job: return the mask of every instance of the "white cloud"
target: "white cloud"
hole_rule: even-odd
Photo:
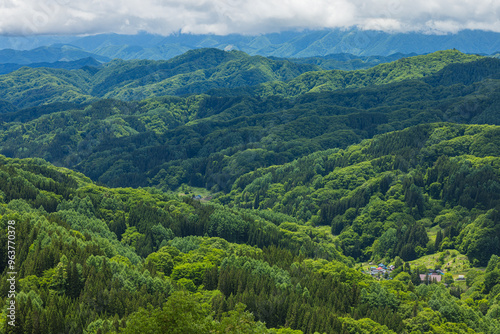
[[[454,32],[464,29],[482,29],[500,32],[500,1],[494,0],[296,0],[89,0],[0,0],[0,34],[6,35],[59,34],[89,34],[109,32],[124,33],[134,33],[141,30],[167,35],[173,32],[226,34],[231,33],[254,34],[304,28],[329,28],[357,26],[363,29],[371,29],[389,31],[420,31],[441,33]]]

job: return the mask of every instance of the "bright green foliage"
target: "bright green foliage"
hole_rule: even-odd
[[[390,308],[394,309],[398,307],[398,302],[395,295],[389,292],[383,287],[375,283],[370,288],[369,292],[365,289],[361,290],[362,302],[366,303],[375,308]]]
[[[257,322],[254,321],[254,316],[250,313],[244,311],[246,306],[240,303],[235,306],[234,310],[222,314],[222,319],[221,317],[220,323],[216,323],[215,329],[215,333],[225,333],[250,334],[257,333],[255,334],[264,333],[273,333],[265,327],[263,323]],[[282,330],[278,330],[277,333],[288,333]],[[294,334],[292,330],[290,334]]]
[[[0,88],[4,99],[20,107],[37,105],[50,102],[69,102],[80,103],[92,100],[87,87],[90,80],[88,74],[81,70],[75,71],[41,68],[33,69],[25,67],[9,74],[0,76]]]
[[[254,88],[252,93],[256,95],[263,96],[274,95],[292,97],[307,93],[341,89],[356,88],[364,87],[374,85],[379,85],[411,79],[418,79],[437,72],[450,64],[471,62],[479,59],[482,57],[471,55],[466,55],[454,50],[436,52],[425,56],[418,56],[407,58],[403,58],[387,64],[382,64],[366,70],[350,71],[331,71],[309,72],[287,82],[273,82],[263,84]]]
[[[499,218],[499,212],[495,210],[491,210],[486,213],[478,217],[462,231],[458,238],[459,245],[459,249],[462,253],[466,254],[471,258],[475,260],[475,264],[483,266],[487,264],[492,254],[498,254],[500,251],[500,228],[497,222]]]
[[[131,316],[126,328],[122,333],[145,333],[152,334],[159,333],[188,334],[209,333],[212,326],[212,320],[210,316],[210,305],[207,303],[199,303],[199,297],[186,294],[188,293],[178,292],[172,295],[161,309],[157,309],[141,310]]]
[[[290,333],[283,330],[269,331],[261,322],[255,322],[252,314],[243,310],[246,308],[243,304],[237,304],[234,309],[221,315],[220,321],[214,320],[211,315],[210,306],[206,301],[203,301],[204,297],[198,294],[193,295],[183,292],[176,292],[169,299],[161,309],[154,310],[150,309],[146,310],[142,309],[132,315],[129,320],[126,328],[119,333],[146,333],[150,334],[161,333],[197,334],[206,333],[234,333],[238,334],[279,333]]]
[[[170,275],[174,266],[174,262],[172,257],[165,248],[167,247],[162,247],[158,252],[152,253],[146,258],[146,262],[147,264],[151,264],[155,266],[156,270],[163,272],[167,275]]]
[[[313,168],[320,174],[311,180],[327,177],[332,169],[337,176],[317,184],[331,184],[324,190],[342,190],[336,196],[351,198],[363,187],[373,187],[376,195],[366,198],[365,207],[345,209],[339,222],[349,227],[337,239],[325,229],[308,225],[299,219],[274,211],[232,208],[175,197],[152,189],[110,188],[96,186],[80,174],[52,166],[39,160],[21,160],[1,159],[2,184],[1,225],[5,232],[7,219],[18,221],[20,252],[19,306],[28,311],[18,318],[26,330],[36,327],[46,334],[68,328],[78,333],[84,328],[96,332],[225,332],[229,331],[273,333],[299,331],[304,333],[353,331],[362,332],[401,332],[406,329],[439,332],[472,330],[488,332],[497,327],[498,306],[494,298],[500,291],[500,278],[497,258],[492,256],[486,272],[469,278],[470,289],[461,301],[443,287],[410,286],[412,275],[402,271],[393,282],[376,283],[368,276],[350,268],[341,250],[354,242],[360,245],[373,239],[373,254],[387,257],[404,242],[400,252],[420,251],[428,245],[426,229],[430,223],[440,227],[452,245],[463,244],[473,254],[474,244],[468,241],[473,230],[454,223],[471,215],[472,209],[431,209],[462,200],[451,196],[451,186],[443,174],[453,180],[453,171],[494,166],[479,173],[477,177],[496,177],[496,159],[481,152],[432,161],[424,175],[409,164],[394,171],[397,156],[388,158],[377,147],[386,147],[378,142],[393,140],[391,136],[400,136],[397,142],[406,140],[406,132],[376,138],[344,151],[332,150],[299,160],[293,168],[284,165],[275,176],[258,171],[238,181],[238,186],[247,181],[256,192],[270,181],[254,182],[262,175],[273,183],[283,179],[289,185],[273,189],[293,190],[294,184],[285,179],[292,175],[296,182],[301,180],[296,166],[305,167],[307,159],[314,159]],[[432,141],[419,147],[429,157],[433,147],[447,148],[435,137],[446,130],[468,133],[479,138],[497,130],[491,126],[454,126],[438,124],[425,128]],[[471,222],[480,230],[496,218],[494,209],[485,210],[496,203],[495,193],[477,199],[476,218]],[[438,182],[442,188],[438,197],[427,195],[426,185]],[[419,193],[424,196],[423,211],[418,210],[418,198],[409,197],[408,191]],[[302,204],[294,196],[284,197],[283,207]],[[315,192],[323,188],[308,185],[306,178],[299,191]],[[41,192],[54,203],[46,202],[50,212],[39,206]],[[354,161],[348,171],[342,174],[342,161]],[[65,312],[55,313],[52,305],[64,305]],[[319,211],[314,218],[319,225],[325,216]],[[74,320],[80,314],[88,314],[80,324]],[[442,320],[425,320],[429,312]],[[244,243],[235,244],[219,237],[220,232],[228,239]],[[2,234],[0,247],[5,247],[6,234]],[[263,202],[268,203],[265,192],[261,191]],[[179,310],[188,317],[180,319]],[[330,199],[327,191],[320,195]],[[453,187],[464,187],[455,181]],[[444,201],[440,206],[431,201]],[[6,262],[1,262],[4,275]],[[239,302],[247,305],[247,312]]]
[[[435,243],[430,245],[426,228],[438,224],[443,230],[438,247],[457,248],[478,265],[485,265],[491,255],[498,252],[496,240],[499,236],[495,223],[498,219],[497,207],[500,203],[500,163],[497,157],[478,147],[473,150],[455,143],[468,140],[469,145],[484,137],[489,137],[491,150],[500,151],[496,138],[500,132],[494,126],[463,126],[444,124],[421,126],[377,137],[345,150],[333,150],[315,153],[288,164],[258,170],[240,177],[235,183],[232,192],[218,199],[223,203],[250,208],[258,195],[261,209],[270,209],[310,220],[319,225],[331,225],[332,234],[339,234],[338,241],[345,255],[365,260],[401,257],[405,262],[434,251]],[[455,150],[449,157],[440,152]],[[472,210],[475,220],[469,225]],[[439,182],[439,194],[434,188]]]
[[[350,333],[360,333],[364,334],[379,333],[379,334],[386,333],[390,334],[396,332],[389,330],[386,326],[382,326],[376,322],[370,319],[366,318],[361,319],[356,321],[351,318],[347,317],[345,318],[341,318],[343,332]]]

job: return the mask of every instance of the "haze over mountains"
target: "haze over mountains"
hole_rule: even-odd
[[[239,50],[251,55],[256,55],[293,58],[325,56],[330,54],[347,53],[359,56],[386,56],[396,53],[408,54],[413,53],[420,54],[455,48],[465,53],[493,54],[500,50],[500,33],[476,30],[463,30],[455,34],[438,35],[417,33],[397,33],[391,34],[386,32],[354,29],[325,29],[321,30],[292,31],[251,36],[239,35],[202,35],[178,34],[163,36],[144,33],[133,35],[103,34],[83,37],[73,36],[54,36],[0,37],[0,49],[27,50],[57,44],[67,45],[68,51],[73,47],[92,54],[109,59],[117,58],[124,59],[168,59],[195,48],[217,48],[227,50]],[[37,62],[52,62],[62,59],[38,59]],[[20,63],[19,61],[7,61],[9,62]]]

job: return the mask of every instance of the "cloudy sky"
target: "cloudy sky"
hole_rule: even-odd
[[[500,0],[495,0],[0,0],[0,35],[81,34],[107,33],[111,32],[129,34],[144,31],[166,35],[175,32],[202,34],[206,33],[223,34],[234,33],[255,34],[305,28],[314,29],[318,28],[357,27],[364,29],[384,30],[390,32],[422,31],[432,33],[456,32],[463,29],[479,29],[500,32]]]

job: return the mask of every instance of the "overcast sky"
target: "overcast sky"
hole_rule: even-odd
[[[500,0],[495,0],[0,0],[0,35],[73,34],[119,33],[128,34],[144,31],[166,35],[177,32],[201,34],[205,33],[224,34],[235,33],[256,34],[306,28],[313,29],[319,28],[356,27],[392,32],[411,31],[422,31],[434,33],[456,32],[463,29],[480,29],[500,32]]]

